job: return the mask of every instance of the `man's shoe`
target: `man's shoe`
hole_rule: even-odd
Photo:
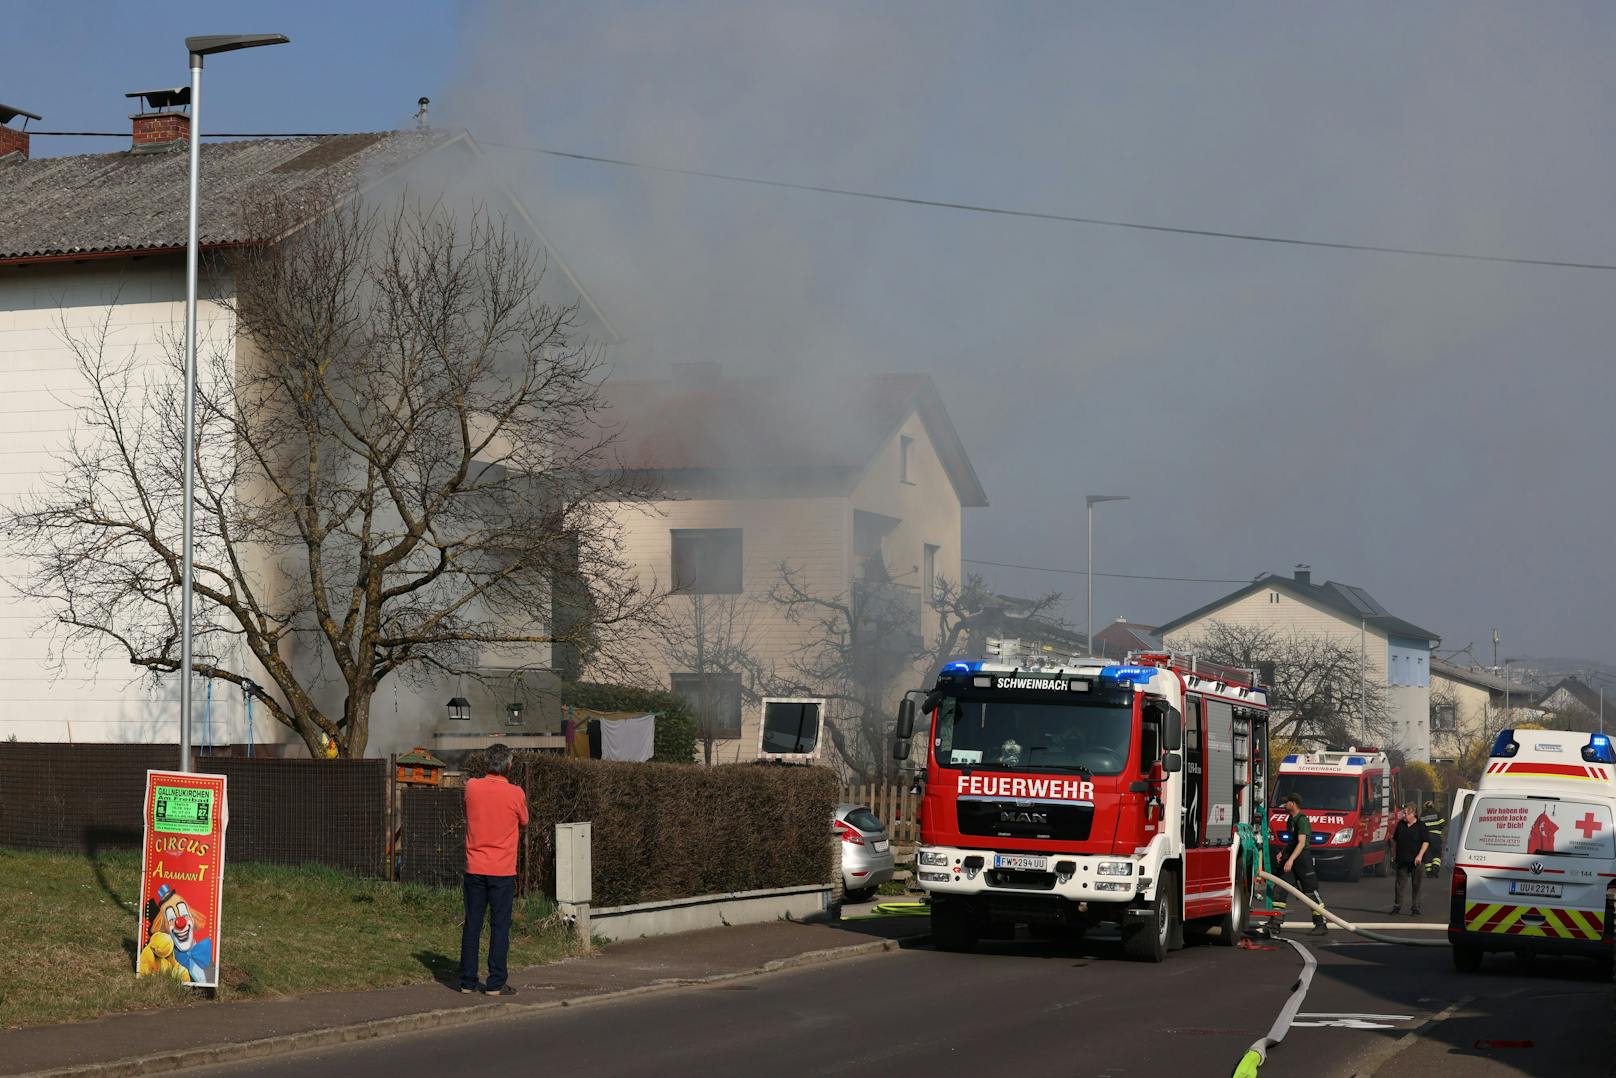
[[[1388,911],[1388,915],[1399,915],[1401,911],[1399,906],[1393,905]]]
[[[1321,923],[1316,923],[1308,935],[1319,936],[1324,936],[1328,934],[1328,929],[1326,925]]]
[[[517,995],[517,989],[508,984],[504,984],[497,988],[485,987],[480,990],[486,995],[509,996]]]
[[[1417,916],[1421,915],[1421,911],[1418,907],[1414,907],[1411,911],[1411,916]]]
[[[465,994],[476,992],[480,990],[480,986],[475,985],[471,986],[459,985],[456,990],[460,993]]]

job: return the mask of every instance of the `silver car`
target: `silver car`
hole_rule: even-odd
[[[833,830],[841,842],[841,867],[846,901],[862,901],[872,896],[880,884],[890,881],[894,872],[894,856],[886,828],[868,807],[852,803],[836,805],[833,814]]]

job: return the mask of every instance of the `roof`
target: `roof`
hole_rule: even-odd
[[[1124,655],[1133,651],[1160,651],[1163,645],[1155,627],[1118,619],[1095,633],[1094,642],[1102,647],[1103,654]]]
[[[1507,682],[1503,679],[1481,670],[1461,666],[1433,656],[1430,661],[1430,673],[1434,676],[1446,677],[1451,680],[1458,681],[1498,694],[1513,691],[1525,694],[1531,692],[1524,684]]]
[[[173,151],[108,153],[25,159],[13,158],[0,164],[0,260],[110,252],[133,252],[183,248],[188,236],[188,156],[182,143]],[[300,138],[258,139],[203,144],[201,150],[200,242],[208,247],[258,240],[242,210],[257,196],[295,197],[331,186],[357,188],[391,173],[412,160],[468,137],[463,133],[420,129]]]
[[[397,764],[446,767],[445,762],[434,756],[424,748],[416,747],[408,753],[398,756],[395,761]]]
[[[1540,708],[1562,690],[1583,710],[1591,714],[1600,714],[1602,705],[1600,692],[1572,675],[1563,678],[1537,698]],[[1518,684],[1513,687],[1518,690],[1526,691],[1526,687]]]
[[[1333,582],[1316,584],[1290,576],[1264,573],[1242,588],[1164,624],[1155,631],[1163,637],[1186,624],[1199,620],[1229,604],[1260,590],[1271,589],[1287,593],[1325,608],[1349,621],[1361,621],[1387,635],[1429,641],[1433,644],[1441,642],[1438,634],[1392,615],[1362,588]]]
[[[929,376],[912,374],[882,374],[823,382],[780,376],[730,378],[714,376],[671,381],[607,380],[602,387],[610,421],[622,428],[615,449],[624,467],[653,472],[812,473],[827,475],[851,487],[911,414],[918,413],[962,505],[969,507],[987,506],[987,497]]]

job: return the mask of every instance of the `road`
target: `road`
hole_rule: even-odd
[[[893,1070],[950,1075],[972,1069],[1031,1076],[1228,1076],[1248,1045],[1267,1030],[1290,993],[1303,961],[1286,943],[1256,951],[1193,944],[1158,967],[1124,962],[1114,939],[1054,947],[1029,941],[985,945],[977,955],[944,954],[925,947],[749,980],[331,1049],[207,1070],[208,1075],[414,1075],[535,1070],[596,1075],[818,1075]],[[1525,971],[1507,957],[1493,958],[1479,975],[1455,974],[1446,949],[1376,945],[1334,932],[1325,941],[1301,937],[1319,964],[1297,1024],[1261,1070],[1262,1078],[1355,1076],[1607,1075],[1611,1064],[1612,987],[1588,963],[1542,961]],[[1326,900],[1350,919],[1384,919],[1385,880],[1324,885]],[[1477,1041],[1517,1042],[1517,1046],[1476,1048]]]

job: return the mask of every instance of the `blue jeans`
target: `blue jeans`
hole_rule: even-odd
[[[507,979],[507,962],[515,880],[515,876],[494,876],[466,873],[463,885],[465,916],[461,945],[460,987],[473,988],[477,986],[481,935],[485,914],[491,920],[486,989],[495,990],[503,986]]]

